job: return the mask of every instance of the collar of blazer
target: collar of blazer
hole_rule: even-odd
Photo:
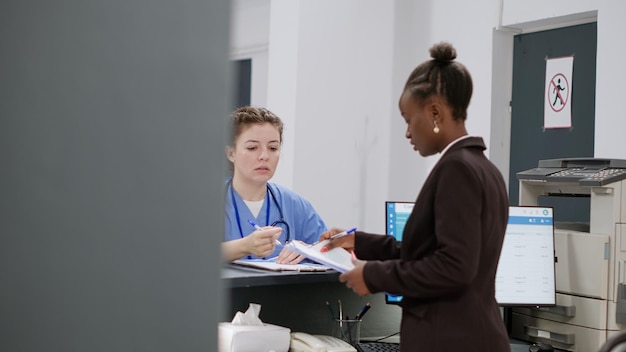
[[[457,150],[461,148],[474,147],[481,148],[481,150],[486,150],[486,147],[482,138],[483,137],[478,137],[466,135],[466,136],[461,137],[452,142],[443,150],[441,154],[444,155],[449,151],[453,150]]]

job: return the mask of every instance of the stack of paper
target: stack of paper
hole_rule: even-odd
[[[313,245],[309,245],[296,241],[292,241],[285,245],[285,247],[304,256],[313,261],[330,267],[333,269],[342,273],[352,270],[354,266],[352,262],[352,254],[345,249],[337,247],[325,252],[320,251],[330,240],[325,240]]]
[[[322,271],[326,271],[330,269],[330,267],[314,263],[286,264],[279,264],[275,262],[276,257],[271,259],[244,259],[236,260],[232,262],[234,264],[261,269],[273,271],[299,271],[303,272]]]

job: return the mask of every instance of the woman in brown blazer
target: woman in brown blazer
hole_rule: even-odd
[[[332,240],[328,248],[339,246],[354,250],[359,259],[355,261],[355,269],[341,275],[340,280],[360,295],[381,292],[403,295],[400,343],[402,351],[481,351],[510,351],[508,336],[495,297],[495,275],[508,219],[508,197],[502,174],[484,155],[485,146],[482,138],[469,136],[465,127],[466,112],[472,93],[472,79],[466,68],[455,60],[457,51],[448,43],[439,43],[430,49],[431,59],[417,66],[408,78],[399,102],[400,112],[407,124],[406,137],[422,157],[440,153],[441,157],[426,180],[417,198],[412,212],[405,226],[401,244],[391,236],[382,236],[360,232]],[[334,229],[323,234],[320,238],[325,239],[342,230]]]

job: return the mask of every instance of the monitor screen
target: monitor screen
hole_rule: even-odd
[[[536,206],[510,206],[508,223],[496,275],[496,299],[500,305],[518,305],[548,306],[556,304],[555,277],[553,208]],[[413,208],[413,202],[400,202],[386,201],[385,207],[386,234],[393,236],[401,242],[405,224]],[[403,296],[385,293],[385,301],[389,304],[397,304],[401,302]]]
[[[500,305],[519,305],[548,306],[556,304],[555,258],[553,208],[536,206],[509,206],[509,218],[496,275],[496,299]]]
[[[405,202],[387,201],[385,204],[385,208],[386,234],[393,236],[396,240],[401,241],[405,225],[412,210],[414,205],[414,202]],[[389,304],[397,304],[401,302],[403,296],[385,293],[385,301]]]

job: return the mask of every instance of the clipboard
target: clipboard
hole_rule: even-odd
[[[270,259],[241,259],[230,262],[233,264],[249,267],[265,270],[272,271],[287,271],[310,272],[322,272],[329,271],[330,267],[314,263],[284,264],[279,264],[275,262],[275,258]]]

